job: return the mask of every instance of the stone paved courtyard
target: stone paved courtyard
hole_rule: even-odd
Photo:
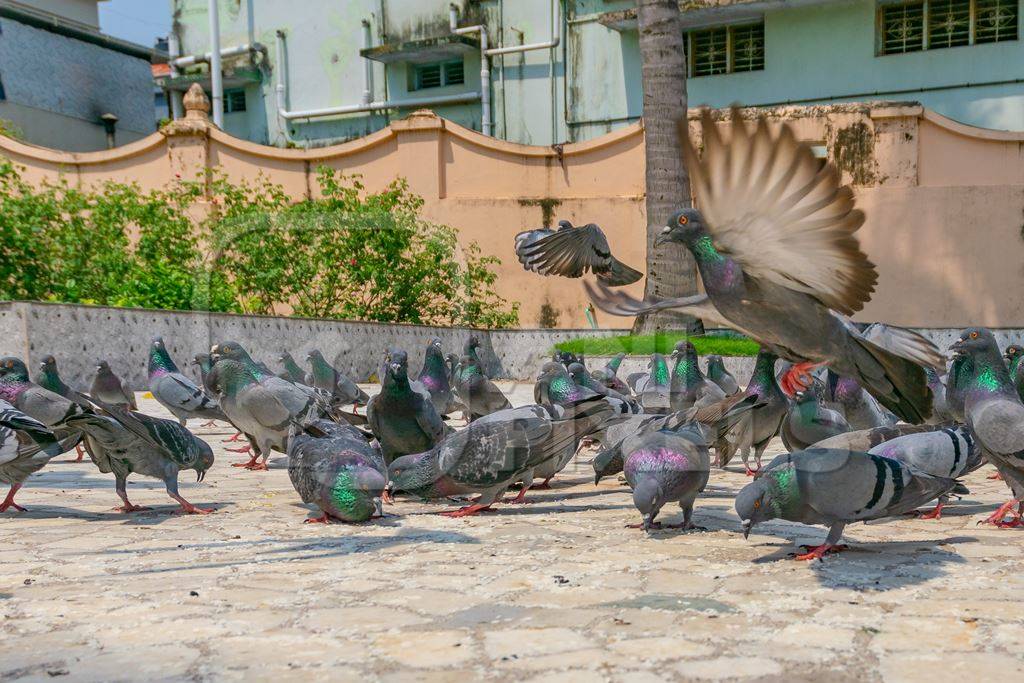
[[[747,479],[741,472],[716,470],[694,516],[707,532],[643,532],[623,527],[639,520],[626,488],[612,478],[595,487],[589,463],[572,464],[552,489],[531,494],[534,505],[506,506],[475,518],[451,519],[431,514],[450,505],[399,502],[386,508],[386,518],[363,525],[304,525],[308,511],[293,493],[281,458],[266,473],[252,473],[227,466],[244,457],[223,451],[227,429],[198,429],[214,446],[219,460],[202,485],[182,480],[185,498],[218,511],[206,517],[176,515],[160,484],[148,479],[129,480],[133,503],[154,507],[152,513],[118,514],[112,478],[64,456],[30,479],[18,499],[30,512],[0,514],[0,680],[176,680],[589,681],[754,680],[901,681],[1024,680],[1024,533],[975,525],[1007,496],[987,467],[965,480],[973,492],[938,521],[902,521],[847,527],[852,550],[818,563],[790,561],[796,543],[821,542],[826,531],[782,522],[767,524],[744,541],[731,503]],[[519,384],[514,392],[519,403],[528,402],[532,387]],[[140,401],[145,412],[165,414],[152,400]]]

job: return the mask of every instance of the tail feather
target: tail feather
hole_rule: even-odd
[[[884,406],[903,420],[917,425],[931,418],[933,397],[924,368],[913,360],[907,359],[858,336],[852,336],[859,348],[867,352],[871,357],[883,369],[883,375],[879,376],[877,370],[866,363],[858,363],[859,380],[864,388]]]

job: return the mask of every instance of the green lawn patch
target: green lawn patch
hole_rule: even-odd
[[[688,337],[684,332],[637,336],[628,335],[604,338],[577,338],[556,344],[557,349],[587,356],[611,356],[623,351],[628,355],[648,355],[656,353],[670,354],[678,341]],[[742,337],[718,335],[690,337],[699,355],[744,356],[756,356],[759,347],[757,343]]]

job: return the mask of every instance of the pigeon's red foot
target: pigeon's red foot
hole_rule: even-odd
[[[802,554],[797,554],[794,559],[800,561],[805,561],[817,559],[821,560],[825,555],[840,552],[849,548],[845,545],[839,545],[824,544],[817,546],[800,546],[810,551]]]
[[[941,514],[944,504],[939,502],[934,509],[929,512],[922,513],[918,512],[911,514],[916,514],[917,518],[922,520],[929,519],[937,520],[941,518]]]
[[[72,462],[82,462],[84,459],[85,451],[81,444],[75,445],[76,457]]]
[[[788,396],[793,397],[797,392],[806,390],[813,382],[813,378],[810,373],[817,368],[826,364],[823,362],[800,362],[791,366],[780,380],[780,387]]]
[[[1015,528],[1024,526],[1024,521],[1019,517],[1006,521],[1001,521],[995,522],[995,526],[999,528]]]
[[[318,523],[327,524],[331,523],[330,519],[326,513],[323,513],[320,517],[307,518],[304,520],[304,524],[309,524]]]
[[[646,528],[659,530],[663,528],[662,523],[657,521],[649,524]],[[634,529],[645,528],[643,523],[636,523],[632,524],[626,524],[626,528]]]
[[[1003,480],[1003,477],[998,471],[988,476],[987,479],[992,480]]]
[[[148,511],[152,509],[148,507],[135,505],[130,503],[125,503],[127,504],[111,509],[114,511],[127,514],[135,512]]]
[[[455,518],[475,515],[481,512],[491,510],[490,504],[484,505],[473,504],[468,506],[459,509],[459,510],[440,512],[439,515],[449,517]]]
[[[231,467],[238,467],[248,469],[253,469],[256,464],[259,457],[257,454],[253,454],[249,460],[245,462],[239,463],[231,463]],[[231,450],[230,448],[225,450]]]
[[[233,436],[228,438],[229,439],[222,440],[222,443],[226,443],[238,441],[242,438],[242,432],[236,432]]]
[[[225,448],[225,450],[229,452],[242,453],[249,453],[252,449],[252,444],[246,444],[245,446],[238,448]]]
[[[208,509],[200,508],[190,503],[182,498],[177,498],[181,508],[174,512],[184,514],[195,514],[204,515],[211,514],[215,511],[212,509]]]
[[[760,467],[757,469],[751,469],[749,466],[745,465],[745,474],[749,477],[753,477],[760,471]]]
[[[21,488],[21,484],[13,484],[11,487],[6,497],[0,504],[0,512],[5,512],[7,509],[12,508],[17,511],[25,512],[26,508],[20,506],[14,503],[14,497],[17,492]]]
[[[524,486],[514,498],[508,499],[503,499],[502,502],[508,504],[531,504],[534,502],[526,499],[526,494],[531,487]]]
[[[216,421],[214,420],[209,420],[201,425],[202,428],[207,428],[211,427],[216,426]]]
[[[1012,526],[1017,526],[1020,524],[1011,524],[1015,521],[1019,523],[1021,519],[1021,514],[1019,510],[1013,510],[1014,506],[1020,503],[1017,499],[1012,499],[998,508],[994,513],[984,520],[978,522],[978,524],[992,524],[1004,528],[1009,528]],[[1010,514],[1010,522],[1005,522],[1004,518]]]
[[[548,490],[552,488],[550,484],[551,478],[547,478],[542,483],[533,485],[531,488],[534,490]]]

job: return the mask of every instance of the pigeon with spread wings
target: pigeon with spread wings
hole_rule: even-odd
[[[600,281],[609,286],[620,286],[636,282],[642,277],[642,273],[617,260],[611,253],[607,239],[600,227],[592,223],[578,228],[574,227],[570,221],[561,220],[557,231],[545,228],[521,232],[515,238],[515,251],[525,269],[544,275],[557,275],[573,278],[580,277],[591,270]]]
[[[798,141],[786,123],[773,134],[764,118],[758,119],[752,132],[734,109],[730,136],[723,137],[707,111],[703,112],[704,154],[700,159],[686,137],[689,172],[702,209],[684,208],[674,214],[654,245],[671,242],[683,243],[693,253],[706,293],[681,298],[640,301],[598,285],[586,287],[594,303],[607,312],[619,315],[636,315],[670,308],[740,331],[783,358],[796,363],[782,382],[789,395],[808,385],[807,372],[817,365],[828,364],[838,374],[855,379],[887,408],[908,422],[920,423],[932,413],[932,398],[923,367],[913,359],[933,345],[908,330],[892,338],[895,348],[885,348],[867,339],[844,317],[863,308],[878,281],[876,269],[861,250],[854,235],[864,221],[849,187],[841,186],[838,172],[830,165],[821,165],[807,145]]]

